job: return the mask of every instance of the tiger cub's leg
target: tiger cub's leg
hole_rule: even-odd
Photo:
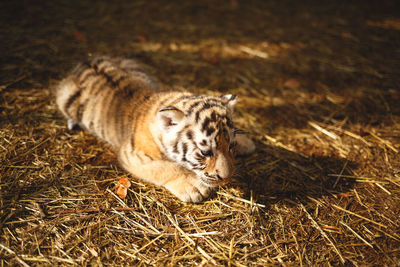
[[[171,177],[163,186],[176,196],[183,202],[191,202],[195,203],[200,202],[206,199],[210,194],[213,189],[202,184],[200,179],[195,173],[191,172],[191,173],[187,172],[186,174],[182,173],[178,176]]]
[[[248,155],[254,152],[256,147],[253,141],[245,135],[243,134],[238,134],[235,136],[236,148],[236,154],[239,155]]]
[[[167,189],[182,201],[195,203],[203,200],[208,197],[212,189],[202,184],[200,178],[194,173],[173,162],[161,160],[154,160],[141,151],[130,151],[130,147],[124,146],[120,149],[119,158],[121,165],[128,171],[138,178],[157,185],[163,186]]]

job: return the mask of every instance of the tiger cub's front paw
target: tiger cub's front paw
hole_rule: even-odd
[[[235,137],[235,141],[237,142],[236,151],[237,155],[248,155],[254,152],[256,148],[256,147],[253,141],[245,135],[240,134]]]
[[[204,200],[209,196],[212,191],[212,188],[206,186],[201,183],[199,178],[193,174],[189,176],[182,179],[177,179],[166,184],[165,187],[183,202],[189,202],[196,203],[200,202]]]

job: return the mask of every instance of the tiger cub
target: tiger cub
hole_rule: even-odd
[[[75,125],[81,126],[107,142],[117,151],[120,163],[124,168],[135,176],[144,180],[166,188],[184,202],[199,202],[208,197],[213,188],[227,181],[232,175],[234,168],[234,150],[238,154],[249,154],[256,148],[252,141],[242,134],[236,134],[232,122],[232,114],[236,99],[234,95],[226,95],[219,97],[192,94],[187,92],[162,92],[153,78],[146,74],[143,67],[136,61],[129,59],[104,57],[94,57],[91,61],[79,64],[70,74],[57,85],[55,92],[57,106],[68,120],[68,128],[72,129]]]

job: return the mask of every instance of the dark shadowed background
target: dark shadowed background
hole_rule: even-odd
[[[400,10],[398,1],[237,1],[71,1],[0,1],[0,265],[168,265],[233,266],[292,265],[397,265],[400,259],[400,77]],[[235,179],[229,184],[219,188],[211,198],[202,204],[183,204],[164,189],[136,180],[119,167],[114,153],[103,143],[83,130],[68,131],[64,120],[55,107],[50,89],[78,62],[100,54],[135,57],[145,63],[165,88],[209,94],[235,93],[239,96],[235,122],[237,127],[246,130],[257,145],[257,153],[247,158],[238,158]],[[133,183],[127,198],[122,200],[114,194],[115,183],[126,175]]]

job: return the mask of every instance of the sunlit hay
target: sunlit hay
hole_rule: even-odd
[[[400,157],[400,94],[393,86],[399,84],[396,60],[387,60],[379,54],[366,53],[361,43],[387,54],[395,49],[387,43],[400,37],[394,32],[386,32],[392,39],[371,32],[363,17],[351,16],[352,23],[342,22],[347,19],[329,15],[331,6],[301,7],[297,4],[279,4],[269,1],[249,4],[231,0],[219,5],[209,2],[207,12],[195,12],[202,4],[167,1],[169,3],[124,1],[113,4],[100,1],[94,6],[90,3],[73,1],[70,6],[57,7],[60,12],[48,12],[40,6],[31,6],[18,21],[5,14],[9,20],[9,52],[0,51],[6,59],[0,81],[0,265],[5,266],[77,265],[234,266],[382,265],[395,266],[400,261]],[[236,126],[246,131],[257,144],[257,152],[249,157],[238,157],[233,181],[217,190],[208,200],[200,204],[184,204],[164,189],[135,179],[119,167],[115,153],[105,144],[81,129],[69,131],[63,118],[56,109],[50,92],[52,87],[76,61],[101,53],[112,55],[128,54],[144,61],[165,87],[218,95],[227,92],[239,95],[235,121]],[[126,199],[121,199],[115,191],[116,184],[124,176],[132,181]],[[21,8],[9,3],[1,12],[12,14]],[[293,23],[288,25],[276,21],[286,20],[289,13]],[[313,21],[311,28],[302,23],[305,17]],[[229,24],[227,19],[232,17],[242,22]],[[158,13],[161,8],[167,10],[168,16]],[[349,50],[349,43],[359,49]],[[352,11],[361,7],[353,3]]]

